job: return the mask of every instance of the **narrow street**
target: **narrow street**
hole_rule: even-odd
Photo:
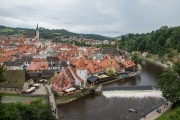
[[[51,86],[50,85],[46,85],[47,89],[48,89],[49,101],[52,107],[53,112],[57,119],[59,119],[58,112],[55,100],[54,94],[51,89]]]

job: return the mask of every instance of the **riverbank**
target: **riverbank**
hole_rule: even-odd
[[[63,96],[57,97],[55,98],[56,104],[57,105],[65,104],[76,100],[80,98],[90,94],[90,91],[88,90],[86,91],[85,92],[76,94]]]
[[[143,60],[153,63],[162,67],[165,68],[170,67],[157,61],[155,61],[151,59],[143,57],[141,57],[142,59]]]
[[[169,104],[167,105],[164,104],[159,107],[159,110],[162,112],[157,112],[157,109],[153,111],[144,117],[145,118],[139,119],[142,120],[154,120],[163,114],[168,110],[169,110],[172,103],[168,101],[167,103]]]
[[[101,85],[105,85],[113,82],[120,81],[118,80],[124,79],[130,77],[135,76],[141,72],[139,71],[135,72],[132,72],[125,77],[120,76],[122,75],[119,76],[115,79],[102,83],[101,84]]]

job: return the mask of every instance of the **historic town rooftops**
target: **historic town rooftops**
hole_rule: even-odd
[[[129,68],[135,66],[136,65],[133,61],[129,60],[128,60],[121,62],[123,66],[124,65],[125,68]]]
[[[107,56],[105,55],[104,55],[97,53],[99,54],[91,54],[88,58],[95,60],[100,61],[104,58],[103,57]]]
[[[32,56],[28,55],[29,56],[22,56],[21,59],[23,62],[28,62],[29,63],[33,60]]]
[[[4,63],[6,61],[12,61],[13,57],[14,56],[10,56],[6,57],[0,57],[0,63]]]
[[[103,54],[110,54],[115,56],[119,56],[120,55],[119,51],[115,48],[102,48],[98,51]]]
[[[74,79],[70,71],[69,72],[69,68],[65,68],[67,69],[62,69],[58,76],[57,76],[51,80],[53,82],[59,85],[68,85],[66,84],[70,83],[74,81]]]
[[[28,70],[31,71],[39,71],[43,70],[48,69],[48,63],[46,62],[36,62],[32,61],[29,66]]]
[[[75,70],[72,66],[68,66],[68,67],[71,72],[80,82],[84,82],[85,81],[81,79],[76,73],[76,68]]]

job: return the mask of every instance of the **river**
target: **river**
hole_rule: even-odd
[[[70,103],[60,105],[59,104],[58,109],[60,116],[61,114],[65,116],[65,120],[138,120],[143,117],[144,114],[147,114],[157,108],[164,103],[164,98],[161,97],[161,95],[157,96],[153,96],[157,93],[151,93],[146,96],[143,92],[130,92],[127,96],[126,92],[122,97],[122,93],[116,94],[112,90],[111,92],[110,90],[108,95],[105,91],[103,94],[99,95],[92,95],[92,94],[81,98]],[[157,85],[157,81],[159,76],[162,74],[163,70],[162,68],[154,64],[144,61],[143,60],[141,64],[143,69],[141,73],[136,76],[128,78],[127,78],[105,85],[105,87],[120,86],[134,86],[153,85]],[[131,113],[127,110],[130,108],[134,108],[138,110],[138,113]],[[138,96],[134,95],[138,94]]]

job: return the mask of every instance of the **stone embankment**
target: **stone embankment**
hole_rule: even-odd
[[[166,104],[164,104],[157,109],[153,111],[147,115],[145,116],[141,119],[139,120],[154,120],[160,116],[170,108],[171,104],[171,102],[166,102]]]

